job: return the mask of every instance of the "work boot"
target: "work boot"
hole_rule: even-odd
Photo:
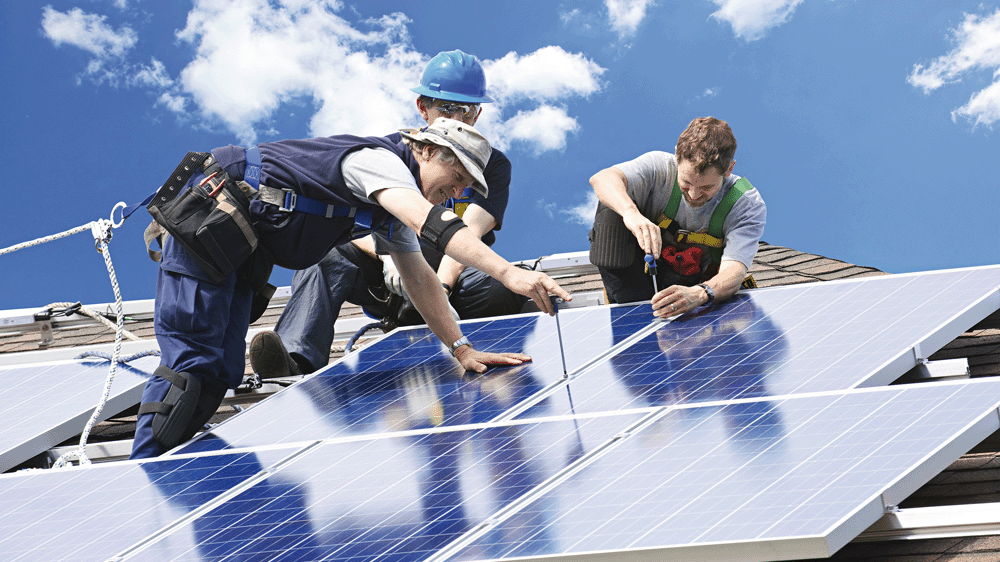
[[[254,336],[250,345],[250,363],[252,368],[262,379],[279,378],[303,374],[298,365],[293,359],[284,346],[279,335],[272,331],[263,331]]]

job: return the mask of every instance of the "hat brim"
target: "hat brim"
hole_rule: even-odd
[[[403,137],[422,142],[427,142],[450,149],[473,178],[473,183],[472,188],[484,197],[488,197],[488,186],[482,172],[473,160],[454,148],[451,144],[444,139],[436,135],[430,135],[416,129],[398,131]]]
[[[463,103],[491,103],[495,101],[492,97],[487,94],[479,96],[463,94],[455,92],[441,91],[436,91],[423,86],[419,86],[411,89],[411,91],[420,95],[427,96],[435,99]]]

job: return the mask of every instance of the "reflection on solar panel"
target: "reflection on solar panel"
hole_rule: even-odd
[[[1000,380],[971,383],[916,385],[783,398],[666,408],[645,427],[617,443],[579,472],[496,523],[470,533],[457,560],[503,559],[519,556],[576,555],[638,551],[648,560],[773,560],[829,556],[881,516],[886,506],[897,504],[958,456],[1000,427]],[[524,529],[522,520],[545,520],[541,528]]]
[[[161,532],[227,491],[260,473],[262,469],[293,453],[295,449],[287,449],[180,459],[170,459],[142,464],[130,463],[104,464],[69,470],[64,469],[19,473],[0,477],[0,549],[6,562],[34,562],[40,560],[81,561],[104,561]]]
[[[10,469],[80,433],[91,415],[104,387],[109,367],[107,362],[73,361],[17,367],[0,368],[0,394],[3,398],[0,415],[4,422],[0,431],[0,472]],[[147,377],[159,363],[157,356],[134,360],[128,365],[120,365],[116,370],[116,376],[108,402],[102,413],[104,419],[138,403]]]
[[[469,377],[427,328],[399,330],[214,429],[194,442],[176,451],[180,453],[323,439],[345,434],[363,434],[487,422],[563,377],[555,320],[547,316],[531,315],[462,324],[463,330],[479,349],[528,353],[534,361],[519,367],[494,370],[488,377]],[[560,320],[567,349],[567,367],[573,371],[652,322],[651,308],[647,305],[573,309],[561,312]]]
[[[1000,425],[1000,379],[862,389],[853,387],[883,383],[999,306],[1000,268],[995,267],[756,291],[672,323],[652,322],[648,305],[563,311],[559,317],[568,352],[568,377],[563,372],[553,318],[522,316],[462,324],[481,349],[529,352],[534,363],[467,378],[425,329],[400,331],[261,403],[171,455],[156,460],[0,477],[0,551],[21,559],[182,561],[261,560],[476,560],[527,557],[591,560],[625,556],[661,560],[774,560],[828,556]],[[56,555],[44,544],[87,546]]]
[[[210,561],[236,559],[264,560],[274,556],[284,560],[422,560],[531,490],[641,418],[637,413],[576,421],[566,420],[465,429],[450,429],[397,437],[384,436],[362,440],[323,444],[310,450],[218,508],[180,528],[175,535],[154,544],[136,556],[143,561],[191,560]],[[535,530],[545,526],[544,516],[520,522]]]
[[[985,268],[910,275],[884,276],[858,281],[813,284],[745,292],[722,304],[662,325],[635,343],[570,379],[567,390],[557,389],[544,404],[521,416],[561,415],[657,405],[772,396],[888,384],[955,337],[999,307],[1000,269]]]

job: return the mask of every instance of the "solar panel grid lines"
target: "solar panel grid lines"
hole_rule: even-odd
[[[287,455],[266,467],[260,466],[261,470],[251,475],[207,501],[192,509],[186,514],[160,528],[148,536],[112,557],[112,562],[118,562],[130,559],[139,555],[150,545],[170,535],[190,522],[205,515],[276,471],[282,466],[292,461],[320,444],[318,441],[299,448],[286,448]],[[255,451],[243,454],[254,455]]]
[[[595,356],[577,367],[569,371],[565,376],[553,381],[533,395],[507,410],[498,416],[494,421],[505,421],[517,418],[548,397],[567,388],[567,383],[577,378],[610,356],[614,355],[631,346],[656,329],[663,321],[655,320],[647,326],[638,330],[633,335],[619,341],[604,352]]]
[[[869,345],[871,355],[884,355],[885,349],[872,345],[872,340],[892,346],[904,343],[907,347],[892,361],[883,358],[872,371],[886,375],[858,381],[855,386],[886,384],[914,365],[904,357],[914,344],[923,341],[928,353],[936,350],[1000,306],[1000,269],[988,267],[896,275],[809,285],[799,300],[809,306],[816,296],[836,294],[835,300],[812,318],[804,314],[801,325],[782,325],[787,331],[808,342],[810,348],[819,348],[822,341],[836,340],[839,345],[833,349],[849,348],[852,342]],[[821,358],[828,360],[826,371],[836,370],[849,360],[849,354],[835,351]],[[766,297],[780,296],[793,287],[776,287],[755,292],[755,296]],[[874,336],[883,336],[898,330],[907,336],[874,340]],[[835,305],[851,305],[863,301],[868,305],[840,311]],[[803,324],[815,321],[817,317],[826,319],[825,324],[803,328]],[[869,330],[863,333],[854,328],[860,323],[868,325]],[[924,331],[924,326],[933,326],[931,333]],[[796,361],[794,350],[788,361]],[[792,388],[779,393],[791,393],[797,390]],[[955,313],[955,307],[964,312]]]
[[[613,437],[641,416],[634,413],[594,416],[580,421],[579,427],[570,420],[519,422],[468,429],[444,427],[415,436],[380,435],[357,441],[325,443],[273,472],[270,476],[204,516],[189,523],[184,533],[174,533],[174,541],[162,540],[143,551],[141,559],[153,561],[168,560],[278,559],[283,560],[417,560],[427,558],[434,550],[532,489],[555,473]],[[190,537],[186,543],[177,537]]]
[[[223,423],[172,453],[183,453],[329,438],[342,433],[368,434],[442,425],[457,425],[497,419],[505,411],[536,394],[548,381],[562,379],[555,320],[538,313],[483,321],[463,322],[463,330],[476,340],[478,349],[528,352],[534,360],[521,366],[491,369],[486,375],[475,376],[467,374],[425,327],[398,331],[293,385]],[[573,359],[583,364],[638,327],[648,325],[653,317],[647,305],[606,307],[598,309],[570,309],[563,312],[564,331],[589,344]]]
[[[257,454],[245,453],[196,458],[101,464],[70,468],[3,475],[0,482],[0,548],[5,560],[13,562],[32,562],[39,560],[89,561],[106,560],[151,535],[260,471],[259,459],[273,459],[281,453],[270,452]]]
[[[612,436],[606,441],[588,452],[571,465],[567,466],[531,491],[493,514],[479,525],[440,550],[423,562],[444,562],[450,560],[472,544],[503,523],[516,516],[519,512],[574,476],[587,469],[589,465],[605,455],[612,454],[616,444],[636,433],[640,432],[653,423],[672,407],[671,406],[631,411],[638,413],[644,411],[645,415],[620,432]],[[584,415],[579,417],[586,419],[591,416]]]
[[[559,399],[559,392],[549,392],[555,401],[527,416],[634,407],[633,403],[657,404],[771,394],[778,395],[888,383],[916,364],[911,351],[915,341],[925,341],[927,351],[945,335],[953,337],[993,311],[988,304],[1000,284],[1000,271],[992,267],[984,271],[935,272],[918,275],[877,277],[862,280],[750,290],[722,303],[660,325],[656,331],[572,377],[568,383],[577,402],[573,405]],[[920,303],[928,300],[945,302],[938,311],[926,312]],[[950,306],[965,313],[942,312]]]
[[[524,510],[529,515],[541,509],[547,516],[548,545],[498,542],[487,533],[453,560],[496,560],[537,556],[587,559],[586,553],[648,552],[651,559],[729,559],[726,550],[770,552],[740,560],[771,560],[828,556],[882,515],[883,499],[911,493],[960,454],[1000,426],[1000,381],[960,381],[949,386],[923,385],[817,393],[807,396],[763,397],[725,405],[687,404],[665,408],[654,423],[622,440],[579,476],[568,480]],[[501,524],[497,537],[515,534]]]
[[[0,408],[0,417],[8,422],[0,430],[0,472],[8,470],[80,433],[101,397],[108,373],[109,363],[105,361],[73,360],[0,368],[0,395],[5,396]],[[134,360],[129,365],[118,365],[108,401],[102,413],[102,421],[138,402],[146,379],[158,364],[158,357],[145,357]]]

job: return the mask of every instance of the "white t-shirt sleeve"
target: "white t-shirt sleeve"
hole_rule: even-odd
[[[377,204],[374,194],[386,188],[411,188],[419,193],[419,189],[409,169],[397,155],[385,148],[363,148],[348,154],[342,162],[341,170],[345,183],[352,193],[361,199]],[[373,233],[377,253],[384,254],[391,252],[420,252],[420,246],[415,233],[398,219],[394,218],[391,225],[386,225]]]

